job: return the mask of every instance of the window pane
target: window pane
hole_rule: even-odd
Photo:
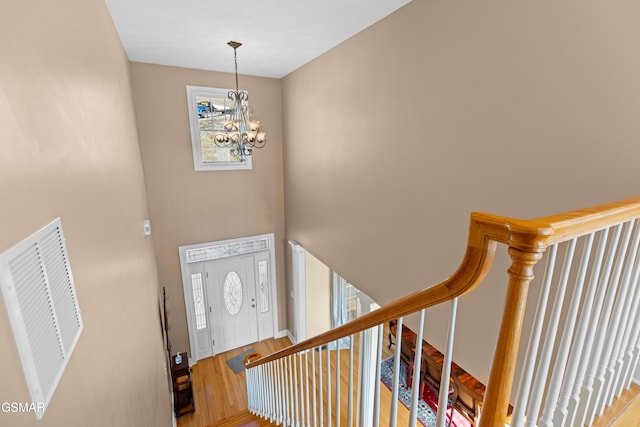
[[[202,273],[196,273],[191,275],[194,305],[196,322],[196,327],[198,331],[207,327],[206,317],[206,313],[204,301]]]
[[[269,289],[267,279],[267,260],[262,260],[258,262],[258,275],[260,295],[260,309],[261,313],[267,312],[270,310],[269,297]]]

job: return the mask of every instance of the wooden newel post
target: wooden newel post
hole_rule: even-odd
[[[524,251],[514,248],[509,248],[509,253],[512,259],[512,264],[508,271],[510,277],[508,285],[504,312],[488,384],[482,409],[479,427],[504,427],[506,420],[518,350],[529,285],[534,278],[533,267],[542,258],[542,252],[532,252]]]

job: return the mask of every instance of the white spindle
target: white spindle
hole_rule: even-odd
[[[297,359],[295,354],[291,356],[292,360],[293,382],[292,387],[292,391],[294,399],[294,423],[293,423],[296,427],[300,427],[300,421],[299,414],[300,416],[299,407],[298,385],[297,370]]]
[[[267,410],[266,403],[266,387],[267,383],[266,378],[266,366],[260,364],[258,372],[259,376],[258,385],[259,407],[259,412],[260,416],[264,418]]]
[[[319,406],[318,404],[319,409],[318,414],[319,412],[319,426],[322,427],[324,423],[323,422],[323,416],[324,418],[323,409],[323,375],[322,352],[322,348],[318,346],[318,362],[319,384]]]
[[[263,400],[263,410],[264,418],[266,419],[270,418],[271,414],[270,390],[270,382],[268,365],[264,363],[263,368],[264,373]]]
[[[375,379],[374,400],[373,423],[373,427],[379,427],[380,409],[380,388],[382,348],[383,342],[383,325],[378,326],[378,338],[377,347],[376,362]]]
[[[347,423],[349,427],[353,421],[353,381],[354,369],[353,365],[354,349],[354,337],[352,334],[349,338],[349,363],[348,386],[348,393],[347,416]]]
[[[282,408],[281,417],[281,423],[286,426],[288,423],[288,393],[286,367],[285,358],[280,359],[281,377]]]
[[[326,416],[327,422],[327,426],[331,426],[331,416],[332,412],[331,407],[331,364],[330,359],[331,361],[331,355],[328,343],[326,349],[326,367],[327,373],[326,371],[327,376],[326,393],[327,412]]]
[[[364,345],[364,332],[359,332],[359,344],[358,348],[360,353],[358,356],[359,361],[358,366],[358,378],[357,387],[356,412],[356,419],[355,426],[361,427],[361,419],[362,421],[361,413],[363,406],[362,390],[363,374],[363,365],[362,356]]]
[[[613,398],[614,384],[616,376],[616,367],[624,336],[628,323],[628,318],[634,298],[635,290],[635,286],[630,286],[632,276],[634,275],[636,258],[640,241],[640,225],[637,219],[634,223],[635,228],[627,264],[626,265],[619,291],[619,296],[616,297],[615,309],[610,322],[609,331],[607,334],[605,345],[605,351],[601,363],[601,373],[604,377],[603,392],[603,397],[600,401],[599,407],[597,411],[597,415],[602,415],[605,407],[611,404]]]
[[[595,336],[594,332],[597,328],[601,310],[615,257],[615,252],[622,230],[622,224],[616,226],[612,240],[606,244],[609,249],[603,268],[599,277],[597,278],[598,282],[595,298],[590,310],[587,314],[589,320],[588,330],[580,357],[578,373],[577,374],[573,392],[569,402],[567,424],[573,426],[577,419],[579,422],[586,410],[585,405],[591,390],[584,385]]]
[[[280,412],[280,396],[279,392],[280,388],[280,375],[278,367],[278,359],[271,362],[272,366],[273,376],[274,398],[274,407],[273,422],[277,424],[278,423],[278,419]]]
[[[548,389],[546,395],[545,404],[541,421],[539,425],[544,426],[552,426],[559,421],[554,419],[563,381],[564,375],[573,337],[575,332],[575,326],[590,259],[592,245],[594,239],[594,235],[592,232],[585,241],[582,257],[564,327],[559,346],[556,351],[556,356]]]
[[[394,357],[394,365],[392,389],[392,394],[389,427],[396,427],[397,421],[397,413],[398,399],[401,355],[400,357],[402,339],[403,321],[403,317],[397,318],[396,329],[396,347]]]
[[[439,395],[437,416],[436,423],[437,427],[445,427],[448,399],[448,392],[450,383],[452,358],[455,330],[458,298],[456,297],[451,302],[451,309],[449,322],[447,339],[439,388],[440,392]],[[452,408],[451,419],[453,416],[453,410]]]
[[[311,349],[311,379],[312,401],[312,426],[317,427],[317,416],[316,393],[316,370],[315,355],[317,348]]]
[[[246,373],[245,379],[248,393],[247,392],[248,400],[248,408],[251,413],[253,409],[253,402],[251,390],[252,390],[251,385],[251,370],[247,370]]]
[[[262,396],[263,391],[262,388],[263,380],[262,365],[255,368],[256,377],[256,381],[254,385],[254,390],[256,398],[256,403],[257,415],[261,417],[263,409]]]
[[[303,427],[306,423],[306,402],[304,398],[304,387],[303,354],[298,352],[298,354],[299,381],[297,382],[298,386],[298,391],[300,402],[300,421],[299,425]]]
[[[521,426],[523,421],[528,399],[531,389],[533,375],[540,342],[549,293],[554,271],[557,252],[557,244],[553,244],[550,249],[547,258],[542,288],[539,296],[532,330],[530,335],[526,353],[525,360],[521,373],[521,377],[518,386],[516,401],[512,416],[512,425],[517,426]]]
[[[410,427],[416,427],[417,417],[417,410],[419,397],[420,379],[420,375],[422,347],[424,327],[425,309],[422,309],[420,313],[420,318],[417,337],[416,338],[414,360],[413,376],[412,381],[411,406],[409,424]]]
[[[589,262],[595,234],[591,233],[586,238],[582,252],[582,257],[572,296],[570,305],[557,354],[551,378],[551,382],[545,403],[542,418],[547,425],[561,425],[564,420],[564,413],[559,409],[560,395],[563,384],[563,379],[568,380],[564,372],[571,367],[567,367],[567,362],[571,348],[571,343],[574,337],[580,304],[589,266]],[[572,377],[569,381],[573,381]]]
[[[636,259],[633,277],[631,281],[635,293],[633,299],[633,303],[629,314],[627,317],[629,323],[625,330],[623,339],[622,346],[618,360],[618,367],[615,371],[619,372],[615,387],[615,395],[620,396],[624,387],[627,374],[630,370],[629,364],[631,359],[633,344],[631,341],[635,325],[640,323],[640,318],[638,310],[640,305],[640,250]]]
[[[557,290],[552,309],[551,316],[546,332],[541,356],[536,371],[536,377],[534,381],[527,413],[526,427],[532,427],[536,426],[537,417],[541,406],[545,385],[553,351],[554,344],[563,304],[566,288],[569,276],[576,243],[576,238],[570,241],[565,255],[565,259],[562,270],[560,282],[557,287]]]
[[[607,244],[608,234],[608,229],[605,229],[600,235],[600,239],[595,257],[592,263],[591,274],[582,306],[581,313],[570,354],[564,381],[562,387],[560,396],[556,411],[554,415],[554,424],[558,427],[564,426],[568,416],[570,403],[572,408],[575,408],[577,402],[570,399],[578,373],[582,356],[582,351],[584,344],[590,321],[591,311],[597,288],[598,281]]]
[[[310,408],[309,382],[309,349],[305,353],[305,390],[306,412],[307,416],[306,421],[306,426],[309,427],[311,426],[311,417],[312,419]]]
[[[589,426],[592,424],[595,417],[598,404],[602,396],[603,377],[599,375],[599,366],[604,350],[604,344],[613,307],[628,248],[632,230],[632,223],[626,223],[624,236],[622,244],[618,247],[614,272],[610,282],[605,301],[596,333],[594,350],[592,354],[592,359],[589,367],[586,386],[592,390],[590,397],[587,400],[588,405],[582,421],[583,425],[586,419]]]
[[[269,381],[268,393],[269,392],[268,398],[269,414],[269,422],[273,422],[275,414],[275,408],[276,404],[275,399],[275,375],[273,371],[273,363],[271,362],[267,364],[267,368]]]
[[[340,418],[341,406],[340,397],[341,399],[340,392],[340,385],[341,381],[340,374],[340,365],[341,365],[339,345],[340,340],[335,341],[336,347],[335,353],[336,355],[336,367],[335,372],[336,370],[336,376],[335,381],[336,379],[335,410],[335,423],[336,427],[340,427]]]
[[[639,327],[636,334],[631,336],[635,339],[632,340],[636,343],[632,350],[630,365],[627,374],[627,378],[625,378],[625,388],[629,388],[631,382],[633,378],[634,372],[637,368],[640,357],[640,329]],[[640,318],[637,324],[640,326]]]
[[[293,403],[292,386],[291,367],[290,356],[285,358],[285,368],[286,384],[287,406],[286,421],[285,425],[289,426],[293,425],[294,418],[293,415]]]

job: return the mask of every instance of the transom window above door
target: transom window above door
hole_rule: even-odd
[[[230,170],[241,169],[252,169],[252,156],[246,157],[246,161],[242,163],[238,154],[226,147],[221,147],[215,143],[215,134],[224,131],[224,126],[233,110],[234,104],[228,97],[228,93],[231,89],[214,88],[195,86],[186,86],[194,165],[196,171]]]

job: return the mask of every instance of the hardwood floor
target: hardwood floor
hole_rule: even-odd
[[[177,427],[206,427],[220,425],[222,420],[238,416],[247,411],[247,398],[245,376],[244,371],[236,375],[228,366],[227,361],[246,350],[253,348],[261,354],[266,355],[291,345],[291,341],[287,337],[279,339],[270,339],[199,361],[192,369],[192,376],[196,412],[178,418]]]
[[[192,376],[196,407],[196,412],[178,418],[177,427],[245,426],[249,427],[269,426],[274,424],[244,416],[247,412],[245,373],[236,374],[226,365],[228,360],[252,347],[261,354],[266,355],[283,348],[291,344],[288,338],[266,340],[198,362],[192,369]],[[640,386],[632,385],[602,416],[596,419],[593,427],[640,427]],[[331,354],[331,366],[335,367],[339,356],[341,375],[340,388],[341,392],[340,407],[341,426],[353,425],[347,422],[348,385],[347,374],[349,367],[349,349],[337,351],[322,351],[323,365],[326,365],[326,353]],[[391,397],[391,392],[382,384],[380,390],[381,394],[380,425],[388,425]],[[398,409],[398,425],[408,425],[409,411],[400,403]],[[385,330],[382,357],[386,358],[393,355],[395,348],[387,349],[388,339]],[[335,376],[333,376],[331,398],[333,402],[333,416],[335,416]],[[354,372],[357,372],[357,355],[359,339],[356,335],[355,342]],[[323,406],[326,412],[326,381],[323,396]],[[318,351],[314,357],[318,362]],[[354,403],[358,397],[354,392]],[[305,372],[304,361],[302,371]]]
[[[620,397],[615,400],[610,407],[606,409],[601,417],[597,417],[594,422],[593,427],[640,427],[640,386],[632,383],[631,387],[623,392]]]

